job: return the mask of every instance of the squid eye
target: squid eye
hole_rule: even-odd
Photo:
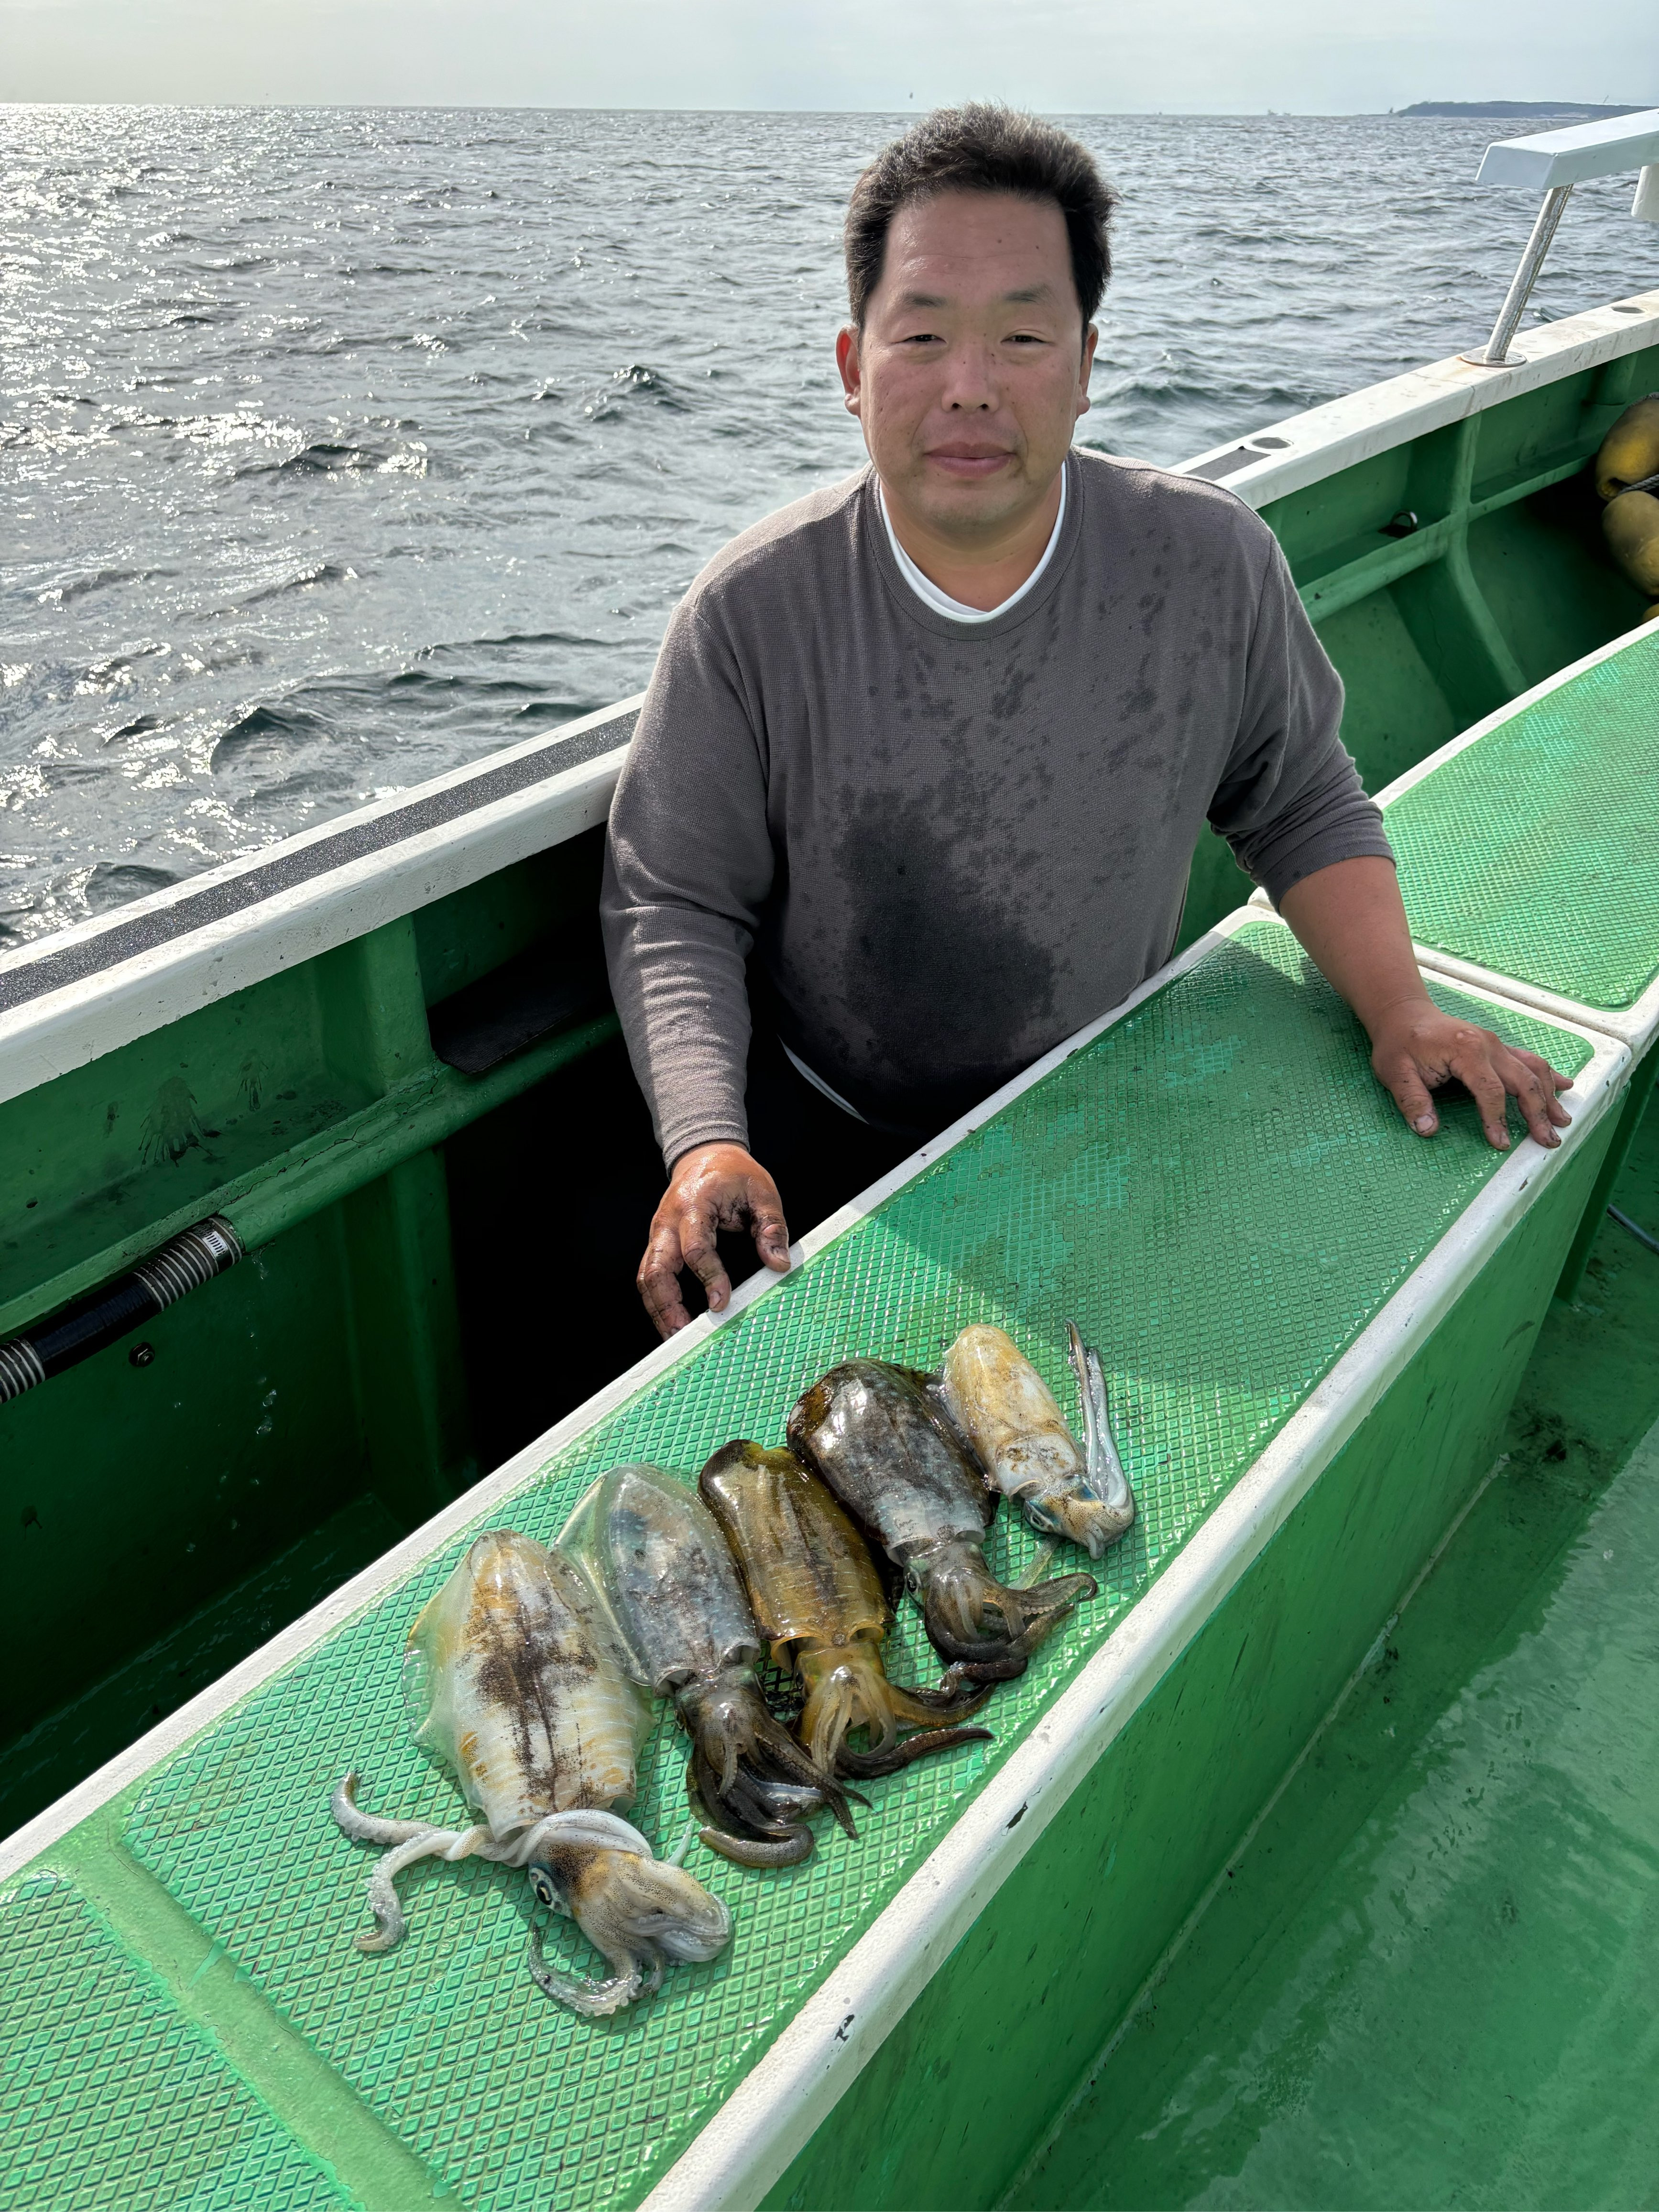
[[[540,1903],[550,1908],[556,1908],[557,1902],[556,1894],[550,1874],[545,1867],[532,1864],[527,1869],[528,1878],[534,1894]]]

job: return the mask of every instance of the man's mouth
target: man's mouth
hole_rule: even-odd
[[[928,463],[947,476],[969,482],[992,477],[1009,464],[1014,456],[1006,449],[956,444],[931,449],[927,457]]]

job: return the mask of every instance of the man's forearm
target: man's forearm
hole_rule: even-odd
[[[1279,910],[1310,956],[1375,1039],[1380,1018],[1391,1008],[1408,1001],[1423,1001],[1427,996],[1417,964],[1394,864],[1387,860],[1365,855],[1335,863],[1303,878],[1282,896]]]
[[[747,1143],[744,1099],[750,1026],[744,963],[750,939],[730,918],[690,907],[631,897],[608,850],[600,911],[611,990],[632,1064],[668,1164],[695,1145],[709,1142]]]

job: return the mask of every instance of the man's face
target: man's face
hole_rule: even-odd
[[[897,213],[888,234],[882,276],[867,305],[863,331],[842,331],[837,353],[849,410],[859,416],[868,451],[889,493],[924,526],[963,542],[993,537],[1018,524],[1050,491],[1087,398],[1097,331],[1082,328],[1064,217],[1057,205],[1001,193],[951,191],[908,204]]]

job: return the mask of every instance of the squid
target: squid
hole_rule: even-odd
[[[1009,1588],[993,1577],[981,1548],[998,1502],[968,1443],[928,1390],[928,1376],[872,1359],[855,1359],[834,1368],[804,1394],[789,1415],[787,1437],[791,1449],[817,1473],[853,1517],[875,1536],[921,1604],[926,1632],[944,1657],[957,1663],[963,1679],[983,1682],[1022,1674],[1041,1638],[1097,1586],[1088,1574],[1073,1574],[1030,1587]]]
[[[579,1503],[561,1537],[607,1608],[637,1681],[652,1694],[671,1698],[693,1746],[687,1791],[703,1817],[702,1838],[717,1854],[744,1866],[786,1866],[805,1859],[815,1848],[807,1815],[826,1806],[848,1834],[855,1833],[846,1790],[833,1771],[818,1765],[767,1708],[754,1670],[763,1642],[720,1530],[694,1488],[661,1468],[634,1464],[614,1469],[596,1482]]]
[[[538,1902],[573,1919],[615,1971],[600,1983],[559,1973],[545,1961],[538,1928],[530,1936],[530,1972],[543,1993],[588,2017],[608,2016],[659,1987],[666,1961],[709,1961],[726,1947],[732,1928],[728,1909],[679,1866],[656,1860],[647,1838],[610,1808],[634,1797],[636,1756],[652,1719],[586,1582],[568,1559],[511,1530],[482,1534],[409,1632],[404,1689],[416,1740],[447,1762],[481,1820],[466,1829],[374,1816],[357,1806],[358,1771],[348,1771],[331,1795],[331,1812],[347,1837],[385,1850],[368,1885],[374,1926],[354,1938],[363,1953],[390,1951],[406,1930],[395,1877],[417,1860],[480,1858],[524,1869]]]
[[[1068,1324],[1071,1359],[1079,1383],[1086,1437],[1080,1449],[1046,1382],[1008,1335],[995,1327],[980,1324],[962,1330],[945,1355],[940,1393],[948,1413],[969,1443],[994,1486],[1023,1508],[1027,1522],[1042,1534],[1071,1538],[1097,1559],[1128,1530],[1135,1517],[1135,1501],[1111,1431],[1103,1367],[1097,1352],[1085,1345],[1075,1324]]]
[[[923,1756],[989,1737],[988,1729],[956,1726],[979,1709],[991,1691],[950,1680],[938,1690],[905,1689],[888,1681],[880,1650],[893,1618],[868,1547],[837,1501],[793,1453],[737,1439],[718,1451],[702,1469],[698,1486],[736,1559],[757,1624],[769,1642],[774,1663],[799,1675],[807,1692],[798,1732],[815,1767],[863,1778],[889,1774]],[[857,1751],[847,1739],[860,1726],[867,1729],[868,1750]],[[900,1725],[906,1721],[926,1731],[901,1740]]]

